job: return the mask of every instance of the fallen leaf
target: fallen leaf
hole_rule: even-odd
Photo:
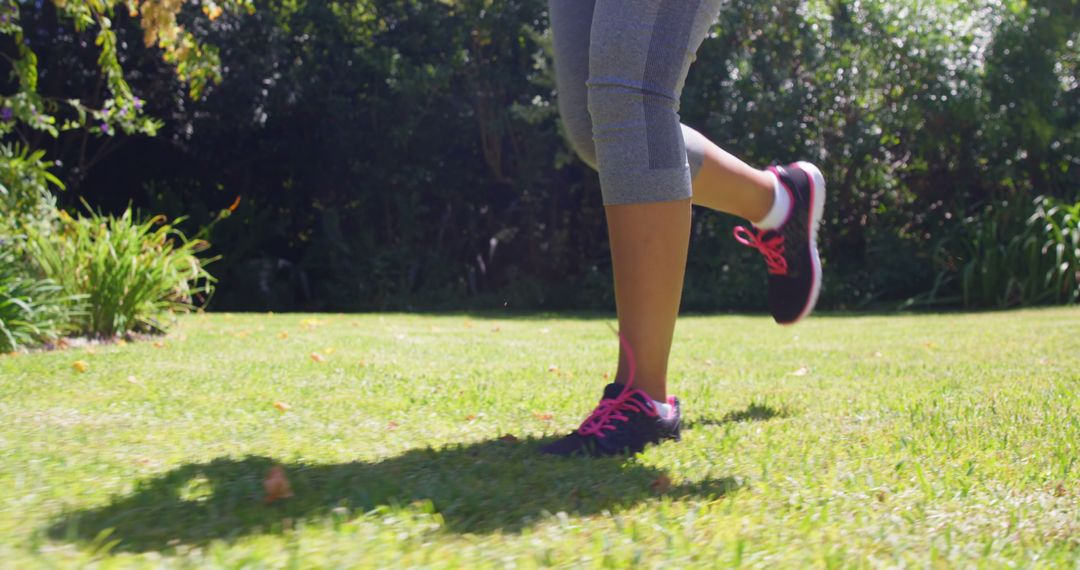
[[[559,369],[556,365],[552,364],[548,366],[548,372],[553,373],[558,373]]]
[[[553,419],[553,414],[549,412],[533,412],[534,417],[539,420],[545,421],[549,421]]]
[[[310,355],[311,360],[315,362],[323,362],[325,361],[325,357],[324,357],[320,354],[316,352],[312,352]]]
[[[284,402],[278,401],[273,403],[273,406],[282,413],[284,413],[290,410],[291,406]]]
[[[930,341],[925,343],[925,347],[932,350],[936,348],[938,345],[934,342]]]
[[[274,466],[263,481],[265,493],[264,502],[268,504],[280,499],[289,498],[293,496],[291,486],[285,474],[284,469],[280,466]]]
[[[802,367],[792,373],[792,375],[797,376],[805,376],[810,373],[809,369],[805,367]]]
[[[278,338],[283,340],[288,338],[290,334],[286,331],[282,331],[282,332],[278,334]]]
[[[89,369],[89,365],[86,361],[80,360],[76,360],[72,365],[73,368],[80,373],[85,373]]]
[[[165,348],[167,344],[163,341],[157,341],[153,343],[153,347],[158,349]]]
[[[608,379],[610,378],[610,374],[606,372],[603,375],[603,379],[607,380]]]
[[[470,415],[465,416],[465,420],[468,421],[473,421],[477,419],[477,416],[473,414],[468,414]]]
[[[390,421],[387,425],[387,430],[392,431],[398,428],[399,427],[398,423],[394,421]]]
[[[667,493],[670,490],[672,483],[670,479],[667,475],[661,474],[649,485],[652,492],[659,494]]]
[[[512,434],[506,434],[497,439],[501,441],[509,443],[515,443],[520,440]]]

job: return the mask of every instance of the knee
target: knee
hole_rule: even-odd
[[[560,105],[560,113],[565,134],[571,147],[579,158],[595,170],[597,169],[597,162],[592,130],[592,123],[588,110],[585,105],[570,106],[566,105]]]

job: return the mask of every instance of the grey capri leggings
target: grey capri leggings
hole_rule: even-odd
[[[680,123],[679,101],[688,70],[703,39],[718,16],[721,0],[549,0],[549,13],[553,36],[558,104],[564,127],[573,148],[585,162],[599,171],[604,205],[612,205],[677,200],[691,198],[691,183],[702,164],[706,139],[700,133]]]

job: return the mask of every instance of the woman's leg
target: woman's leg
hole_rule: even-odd
[[[679,97],[695,53],[718,14],[720,0],[596,0],[591,33],[588,102],[611,245],[620,331],[638,361],[634,385],[658,401],[665,401],[667,364],[680,301],[690,232],[691,170],[678,113]],[[629,380],[628,356],[623,349],[616,378],[620,383]]]
[[[557,100],[564,131],[572,147],[585,163],[596,169],[597,165],[595,147],[592,136],[592,121],[587,108],[587,88],[591,28],[596,0],[549,0],[549,6],[558,94]],[[693,186],[693,204],[735,215],[754,222],[765,218],[773,204],[775,179],[771,173],[754,168],[725,151],[695,130],[685,125],[681,125]]]

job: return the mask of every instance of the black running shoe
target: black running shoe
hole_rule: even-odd
[[[822,280],[822,272],[816,241],[823,213],[826,188],[823,176],[817,167],[807,162],[797,162],[786,167],[774,166],[769,169],[775,173],[782,185],[791,194],[791,210],[785,222],[775,230],[750,229],[740,226],[735,228],[735,238],[741,243],[758,250],[764,257],[768,268],[768,301],[771,312],[776,322],[783,325],[795,324],[811,313],[819,297]]]
[[[668,396],[669,412],[668,417],[661,417],[649,396],[641,390],[631,389],[631,385],[612,383],[605,387],[603,399],[592,413],[576,431],[542,448],[543,453],[561,456],[580,456],[599,457],[638,454],[649,444],[655,444],[667,439],[679,441],[680,437],[681,412],[678,399],[673,396]]]

